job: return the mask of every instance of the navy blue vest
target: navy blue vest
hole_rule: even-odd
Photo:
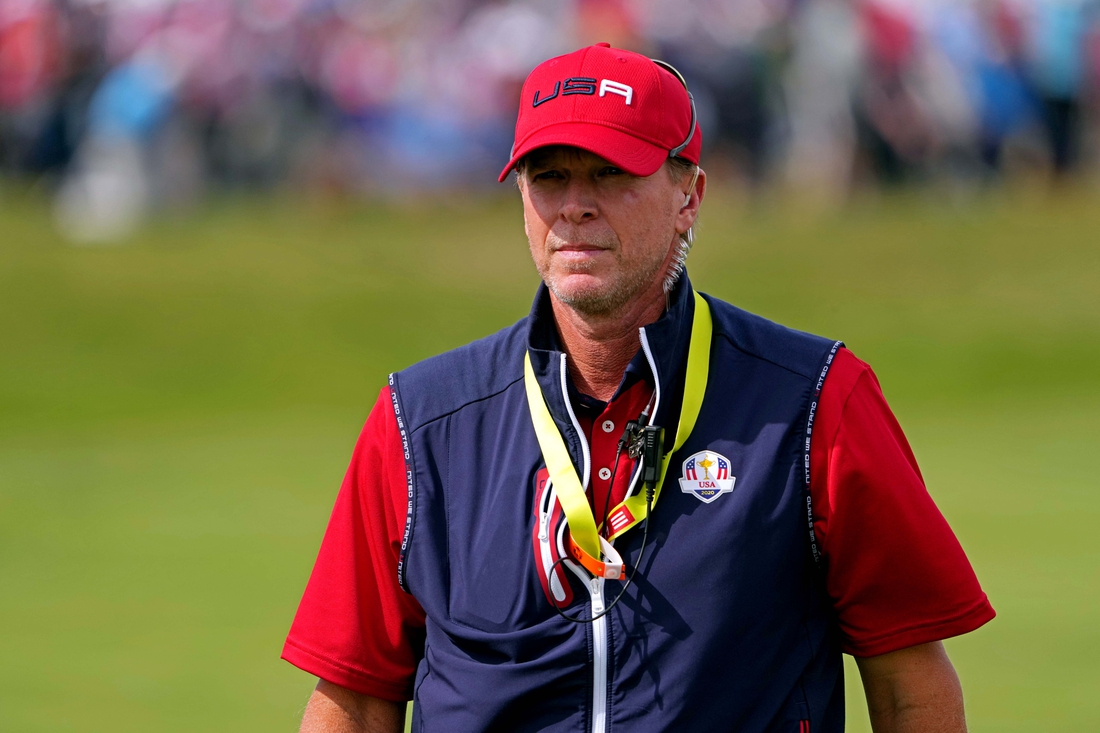
[[[714,327],[707,391],[693,434],[672,459],[665,485],[650,522],[649,541],[632,586],[617,607],[600,623],[576,624],[560,619],[544,595],[531,542],[535,475],[543,464],[527,405],[523,381],[523,356],[528,347],[543,394],[579,468],[583,446],[565,403],[547,295],[541,288],[530,317],[495,335],[415,365],[390,377],[409,473],[409,514],[399,569],[400,581],[426,611],[426,642],[415,680],[413,731],[718,731],[798,733],[804,720],[815,733],[840,733],[844,727],[842,657],[832,610],[808,548],[804,475],[811,404],[835,343],[782,327],[708,296]],[[694,305],[686,275],[675,291],[669,312],[645,329],[664,396],[656,421],[674,434]],[[678,489],[683,459],[705,448],[729,458],[735,489],[708,504]],[[636,564],[642,531],[639,525],[615,542],[629,569]],[[574,616],[591,616],[592,588],[574,578]],[[613,598],[621,586],[616,581],[594,581],[596,591]]]

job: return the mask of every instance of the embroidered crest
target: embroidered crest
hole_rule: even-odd
[[[693,494],[703,503],[711,503],[721,494],[732,492],[736,478],[730,474],[730,460],[712,451],[704,450],[690,456],[683,462],[683,475],[679,480],[682,492]]]

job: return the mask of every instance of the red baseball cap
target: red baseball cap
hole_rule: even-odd
[[[598,155],[633,175],[646,176],[654,174],[669,157],[682,157],[698,165],[701,147],[701,133],[696,118],[694,102],[678,74],[667,65],[630,51],[611,48],[609,44],[602,43],[545,61],[532,71],[523,85],[512,153],[499,178],[502,182],[520,159],[537,148],[553,145],[574,146]]]

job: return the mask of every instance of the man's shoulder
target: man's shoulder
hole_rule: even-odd
[[[416,363],[391,376],[391,388],[397,391],[401,406],[411,429],[454,412],[470,404],[486,400],[503,392],[523,378],[523,365],[527,336],[527,317],[492,335]]]
[[[724,338],[736,349],[749,357],[765,361],[809,379],[817,379],[821,371],[823,360],[834,350],[835,340],[791,328],[744,310],[708,294],[706,298],[710,306],[716,335]]]

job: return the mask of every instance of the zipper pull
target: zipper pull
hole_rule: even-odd
[[[602,578],[594,577],[589,581],[593,613],[598,614],[604,612],[604,606],[602,594]]]

